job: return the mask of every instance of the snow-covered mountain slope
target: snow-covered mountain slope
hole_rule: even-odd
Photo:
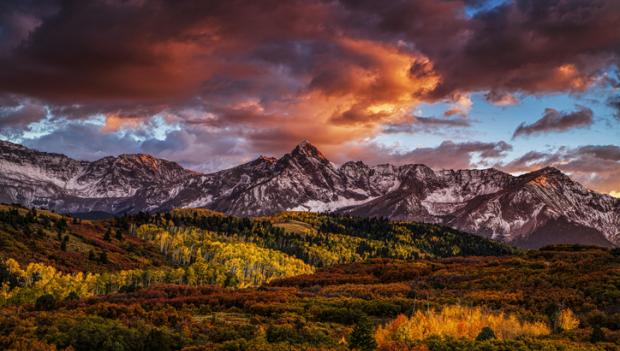
[[[93,162],[77,161],[62,155],[44,153],[6,142],[0,142],[0,201],[48,208],[63,212],[101,212],[116,213],[161,210],[180,207],[204,207],[241,216],[263,215],[286,210],[317,211],[333,211],[363,216],[384,216],[399,220],[410,220],[437,223],[527,247],[534,247],[554,243],[579,243],[605,245],[620,245],[620,200],[588,190],[556,169],[548,168],[516,177],[494,169],[476,170],[449,170],[435,171],[423,165],[389,165],[369,166],[359,161],[346,163],[338,168],[324,157],[319,150],[308,142],[303,142],[290,152],[279,159],[263,157],[233,168],[210,174],[202,174],[186,170],[175,163],[143,155],[124,155],[104,158]]]
[[[93,162],[77,161],[63,155],[39,152],[18,145],[0,141],[0,201],[20,203],[29,206],[45,207],[64,212],[85,212],[94,211],[119,212],[131,206],[132,199],[139,197],[147,188],[173,189],[198,174],[183,168],[175,163],[154,158],[148,155],[123,155],[116,157],[107,157]]]

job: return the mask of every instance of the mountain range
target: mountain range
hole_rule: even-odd
[[[176,163],[141,154],[106,157],[92,162],[75,160],[63,155],[36,151],[17,144],[0,141],[0,202],[15,203],[30,207],[45,207],[59,212],[78,214],[116,214],[200,207],[240,216],[260,216],[282,211],[328,211],[359,216],[386,217],[395,220],[408,220],[440,224],[528,248],[560,243],[572,243],[620,246],[620,199],[589,190],[555,168],[545,168],[516,177],[495,169],[451,170],[435,170],[420,164],[369,166],[360,161],[347,162],[338,167],[328,160],[315,146],[305,141],[280,158],[264,157],[223,171],[207,174],[187,170]]]

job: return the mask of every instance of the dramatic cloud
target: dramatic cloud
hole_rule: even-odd
[[[485,95],[486,100],[490,103],[497,106],[507,106],[519,104],[519,100],[512,94],[493,90],[489,92]]]
[[[422,147],[404,152],[395,150],[394,148],[376,145],[367,145],[366,147],[358,149],[352,148],[353,151],[345,156],[349,159],[361,159],[371,164],[387,163],[402,164],[423,164],[435,169],[462,169],[483,167],[488,163],[495,163],[513,149],[511,145],[503,141],[486,143],[482,142],[474,142],[456,143],[449,141],[445,141],[436,147]]]
[[[576,148],[562,148],[554,152],[530,152],[501,167],[510,172],[527,172],[548,166],[553,166],[569,174],[576,180],[589,187],[598,191],[607,193],[620,192],[620,147],[615,145],[589,145]]]
[[[546,108],[543,117],[530,125],[523,123],[514,131],[513,138],[523,135],[539,134],[553,132],[560,132],[575,128],[580,128],[590,126],[593,122],[593,113],[591,109],[582,106],[578,106],[576,111],[572,112],[561,112],[551,108]]]
[[[29,124],[43,119],[46,115],[46,107],[35,102],[24,100],[19,101],[10,97],[8,97],[0,100],[0,130],[4,130],[16,128],[24,128]]]
[[[253,150],[247,145],[241,144],[235,141],[234,134],[217,132],[211,133],[204,129],[170,131],[163,139],[157,139],[147,135],[145,141],[138,140],[131,135],[125,135],[117,133],[101,133],[101,126],[90,124],[81,124],[69,123],[59,128],[52,133],[39,138],[24,139],[23,144],[31,148],[70,155],[76,159],[87,160],[95,160],[106,156],[130,153],[146,153],[162,158],[175,161],[186,167],[199,171],[210,172],[231,166],[244,161],[249,161]]]
[[[382,133],[388,134],[403,133],[411,133],[413,134],[422,131],[430,133],[440,128],[464,128],[472,126],[470,120],[462,116],[438,118],[434,117],[428,117],[412,116],[411,118],[400,123],[394,123],[386,124]]]
[[[523,0],[492,2],[481,0],[397,0],[382,2],[367,0],[217,1],[125,0],[5,0],[0,3],[0,137],[58,151],[63,144],[73,156],[90,158],[107,153],[142,151],[154,153],[202,170],[230,166],[260,154],[279,155],[303,139],[309,139],[336,159],[351,152],[372,154],[377,136],[393,133],[440,133],[470,126],[475,96],[483,92],[488,103],[499,106],[515,106],[523,96],[562,93],[580,94],[591,88],[616,86],[617,79],[609,77],[620,61],[620,31],[614,30],[620,19],[620,2],[613,0],[585,0],[553,1]],[[586,111],[577,111],[572,123],[571,114],[543,118],[515,135],[588,125]],[[435,117],[412,117],[421,103],[444,103],[445,111],[426,112]],[[461,166],[485,151],[466,151]],[[452,155],[434,155],[453,162]],[[456,151],[442,143],[444,152]],[[611,106],[617,106],[616,99],[609,99]],[[84,134],[94,141],[87,144]]]

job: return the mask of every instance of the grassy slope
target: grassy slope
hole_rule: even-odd
[[[157,248],[135,237],[124,235],[123,240],[117,240],[114,236],[110,242],[103,240],[104,233],[111,224],[110,220],[100,221],[82,220],[75,224],[71,218],[43,210],[37,210],[37,223],[30,223],[26,225],[13,224],[6,221],[0,221],[0,256],[17,260],[22,265],[32,262],[38,262],[54,266],[61,271],[69,272],[73,271],[96,272],[166,265],[165,257],[159,253]],[[61,250],[61,243],[54,225],[59,219],[64,219],[69,227],[63,232],[62,237],[69,236],[66,252]],[[88,259],[91,250],[96,254],[106,252],[109,263],[102,263]],[[24,208],[4,205],[0,205],[0,211],[5,212],[15,208],[20,214],[25,216],[29,210]],[[49,225],[44,224],[49,220]]]

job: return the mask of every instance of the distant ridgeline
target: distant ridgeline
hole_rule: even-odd
[[[420,164],[370,166],[358,161],[347,162],[337,167],[314,146],[305,141],[279,159],[263,157],[226,170],[205,174],[188,170],[175,163],[143,154],[107,157],[91,162],[75,160],[63,155],[42,152],[0,140],[0,202],[21,204],[27,207],[48,208],[61,213],[71,213],[86,219],[102,219],[109,214],[168,211],[177,208],[204,208],[236,216],[269,216],[286,211],[334,212],[361,217],[387,217],[391,219],[439,224],[525,248],[536,248],[556,244],[581,244],[611,247],[620,245],[620,199],[590,191],[557,169],[547,168],[516,176],[495,169],[435,170]]]

